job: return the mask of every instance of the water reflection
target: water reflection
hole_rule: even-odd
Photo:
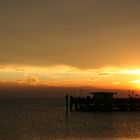
[[[103,140],[101,139],[108,140],[126,140],[140,139],[140,113],[136,112],[131,113],[129,112],[101,113],[92,113],[84,112],[86,113],[75,112],[71,112],[68,118],[65,117],[65,110],[63,102],[57,102],[56,104],[49,102],[46,100],[41,100],[33,99],[23,100],[19,100],[10,101],[10,105],[6,99],[3,103],[1,101],[0,104],[0,139],[9,140],[94,140]]]

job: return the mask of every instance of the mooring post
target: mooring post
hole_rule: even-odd
[[[71,106],[69,108],[71,112],[73,109],[73,105],[74,101],[73,96],[70,96],[69,106]]]
[[[66,117],[68,117],[68,98],[69,98],[67,94],[66,96]]]

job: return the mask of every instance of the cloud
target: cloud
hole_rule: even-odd
[[[19,84],[23,85],[21,84],[25,85],[23,84],[34,85],[40,85],[41,83],[37,76],[27,76],[25,77],[21,79],[21,78],[13,81],[16,83]]]
[[[112,76],[112,73],[98,73],[99,76],[108,77],[108,76]]]
[[[20,75],[19,77],[17,76],[11,79],[10,78],[8,79],[4,78],[6,79],[1,79],[0,82],[1,87],[3,85],[7,86],[6,85],[8,86],[11,85],[42,85],[46,83],[48,81],[46,80],[40,81],[38,77],[36,76],[29,75],[25,76],[22,75],[22,78]]]
[[[25,81],[28,81],[26,82],[32,84],[40,82],[38,78],[34,76],[28,76]]]
[[[31,0],[20,2],[17,0],[13,0],[17,2],[11,2],[11,0],[7,0],[1,3],[0,7],[1,27],[0,42],[1,40],[0,55],[0,64],[18,64],[36,66],[42,66],[59,65],[59,64],[82,68],[97,68],[109,65],[122,66],[135,65],[139,65],[138,61],[140,57],[139,55],[140,49],[139,35],[140,33],[139,26],[140,20],[139,16],[140,10],[140,2],[137,0],[126,0],[121,0],[123,1],[118,0],[114,1],[109,0],[103,1],[105,0],[88,0],[84,1],[78,0],[79,1],[73,0],[69,1],[59,0],[61,1],[55,0],[50,2],[47,0],[45,1]],[[17,69],[17,71],[23,71],[21,70]]]
[[[25,70],[21,68],[14,68],[14,70],[20,72],[24,72]]]
[[[117,81],[113,82],[114,85],[120,85],[121,83]]]

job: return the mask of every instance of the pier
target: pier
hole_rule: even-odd
[[[113,96],[118,93],[104,92],[92,92],[94,93],[89,93],[93,96],[81,97],[80,96],[78,97],[70,96],[69,101],[69,110],[72,111],[89,111],[96,112],[101,111],[99,112],[116,111],[140,111],[140,98],[129,97],[127,98],[114,98]]]

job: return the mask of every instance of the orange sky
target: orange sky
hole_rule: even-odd
[[[139,54],[140,50],[140,0],[73,0],[69,1],[61,0],[27,0],[7,0],[0,3],[0,16],[1,20],[0,27],[0,85],[12,83],[23,85],[27,84],[31,85],[72,86],[89,86],[111,88],[140,89],[140,66],[139,62],[140,58]]]
[[[2,65],[0,69],[0,75],[1,79],[0,84],[3,85],[11,83],[13,84],[24,85],[29,85],[36,86],[40,85],[47,86],[63,86],[68,87],[73,86],[71,87],[84,86],[89,86],[102,88],[119,89],[140,89],[140,69],[132,68],[131,69],[127,68],[107,67],[102,68],[98,69],[81,69],[64,65],[51,66],[47,67],[39,67],[27,66],[19,65],[21,66],[13,65]]]

